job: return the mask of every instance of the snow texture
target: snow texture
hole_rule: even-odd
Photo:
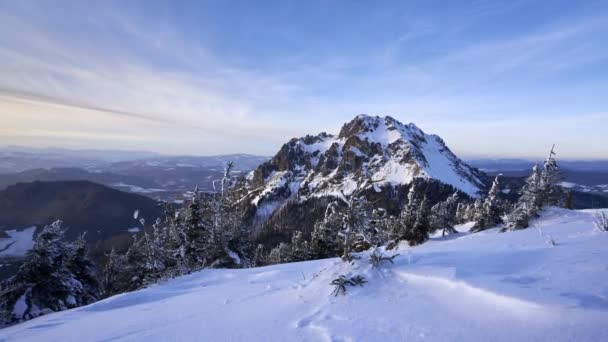
[[[33,248],[34,242],[33,236],[36,229],[36,227],[35,226],[20,230],[10,230],[4,231],[11,237],[7,238],[0,238],[0,257],[23,257],[29,250]]]
[[[443,237],[437,236],[421,246],[404,247],[386,254],[399,253],[394,265],[387,262],[378,268],[370,268],[367,253],[360,253],[352,265],[331,259],[245,269],[205,270],[185,276],[136,292],[115,296],[88,306],[44,316],[0,331],[1,341],[81,341],[84,335],[90,341],[431,341],[608,341],[608,275],[605,261],[608,257],[608,233],[599,232],[593,225],[595,211],[570,211],[549,207],[527,230],[501,233],[496,228],[473,234],[467,234],[470,224],[457,227],[460,233]],[[339,275],[363,275],[369,282],[362,287],[348,287],[345,295],[331,296],[333,287],[328,284]],[[552,246],[546,242],[549,235],[558,245]]]

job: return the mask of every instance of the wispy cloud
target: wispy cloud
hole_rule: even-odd
[[[243,39],[263,39],[240,32],[229,35],[230,24],[219,29],[202,20],[194,26],[167,9],[140,13],[120,3],[75,4],[63,12],[33,3],[0,6],[0,111],[4,128],[0,134],[6,138],[46,142],[64,138],[66,144],[103,144],[114,147],[142,148],[174,153],[271,152],[290,137],[321,130],[337,130],[342,122],[360,112],[390,114],[407,121],[416,121],[429,131],[445,131],[458,149],[468,152],[479,145],[472,140],[488,138],[477,130],[502,124],[512,127],[504,118],[523,124],[531,117],[537,121],[605,111],[607,102],[587,100],[607,86],[584,87],[573,81],[554,81],[571,71],[608,61],[608,46],[598,43],[608,30],[607,17],[600,12],[549,20],[532,28],[489,34],[478,30],[488,22],[526,9],[526,1],[508,2],[477,1],[469,6],[442,9],[419,7],[373,9],[353,17],[370,17],[370,23],[340,22],[333,26],[346,25],[362,37],[353,40],[340,26],[322,36],[303,31],[313,27],[302,20],[296,30],[289,21],[264,25],[253,20],[241,24],[255,33],[278,37],[275,46],[256,47]],[[468,131],[466,140],[445,129],[449,125]],[[577,99],[571,107],[554,101],[567,94]],[[560,119],[554,123],[556,129],[565,130],[573,123]],[[297,7],[284,13],[300,13]],[[476,122],[464,127],[461,122]],[[503,152],[497,145],[493,150]]]

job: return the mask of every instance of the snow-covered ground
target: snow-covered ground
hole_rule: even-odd
[[[527,230],[499,234],[496,229],[474,234],[462,233],[443,238],[438,236],[422,246],[413,248],[403,247],[394,253],[400,253],[394,265],[386,264],[378,269],[371,269],[366,252],[351,265],[332,259],[239,270],[206,270],[132,293],[116,296],[85,307],[49,315],[0,331],[0,341],[340,341],[608,341],[608,235],[593,227],[594,211],[572,211],[550,208]],[[341,274],[366,276],[368,282],[364,287],[348,288],[346,295],[333,297],[330,282]],[[556,245],[547,242],[552,239]]]
[[[0,257],[22,257],[33,247],[34,243],[33,235],[37,227],[33,226],[22,230],[10,230],[4,231],[11,237],[7,238],[0,238]]]

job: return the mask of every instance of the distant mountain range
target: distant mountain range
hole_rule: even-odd
[[[469,164],[486,172],[527,171],[529,171],[535,163],[542,163],[542,160],[512,159],[496,159],[489,158],[485,159],[472,159],[466,160]],[[608,172],[608,160],[563,160],[559,159],[559,163],[561,168],[573,171],[600,172]]]
[[[214,181],[221,179],[224,165],[229,161],[235,162],[234,173],[238,175],[249,171],[270,158],[243,154],[201,157],[193,156],[168,156],[152,155],[141,152],[119,152],[115,156],[112,151],[105,152],[97,151],[75,151],[55,149],[41,150],[18,148],[0,149],[0,190],[19,182],[48,181],[86,180],[102,184],[117,189],[141,194],[164,201],[178,201],[183,199],[182,194],[198,186],[201,191],[212,191]]]

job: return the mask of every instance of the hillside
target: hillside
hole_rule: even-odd
[[[275,341],[423,341],[463,340],[470,341],[508,341],[519,340],[566,341],[599,341],[608,339],[605,323],[608,316],[608,293],[605,261],[608,256],[608,233],[601,233],[593,227],[594,211],[569,211],[550,207],[526,230],[500,234],[494,229],[475,234],[467,234],[468,225],[459,227],[460,233],[444,238],[436,237],[422,246],[400,248],[394,265],[386,264],[379,269],[371,269],[365,252],[351,265],[332,259],[237,270],[206,270],[176,279],[136,292],[116,296],[88,306],[44,316],[0,331],[0,341],[76,341],[85,336],[90,340],[136,341],[163,340],[196,341],[254,340]],[[344,296],[333,297],[330,282],[341,274],[366,276],[368,282],[364,287],[349,288]],[[558,245],[552,246],[547,242],[551,237]]]
[[[105,186],[86,181],[69,181],[41,182],[37,181],[30,183],[21,183],[11,186],[0,192],[0,230],[16,229],[33,226],[43,226],[57,219],[63,220],[68,230],[68,237],[73,238],[82,232],[87,231],[87,238],[90,242],[109,238],[117,234],[126,233],[127,229],[139,225],[133,218],[133,212],[138,209],[149,222],[161,216],[162,211],[157,202],[144,196],[118,191]]]

